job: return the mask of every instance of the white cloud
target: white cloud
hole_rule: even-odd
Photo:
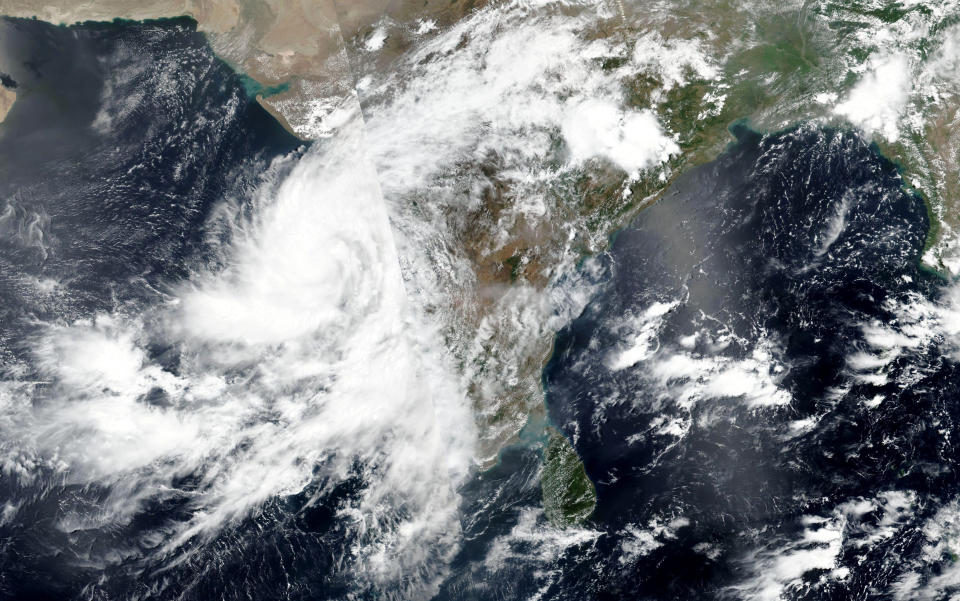
[[[532,600],[540,599],[543,592],[561,576],[563,568],[559,561],[565,551],[571,548],[593,545],[602,533],[583,527],[571,526],[560,528],[553,526],[544,518],[542,509],[523,508],[519,510],[517,522],[509,533],[497,537],[491,542],[489,550],[483,558],[482,569],[477,569],[474,576],[478,582],[512,577],[518,568],[529,569],[532,565],[534,579],[541,593],[528,598]]]
[[[505,162],[507,174],[527,182],[556,174],[542,170],[542,162],[550,158],[554,134],[571,135],[577,159],[602,155],[628,171],[648,167],[666,159],[674,144],[663,133],[652,112],[624,110],[621,74],[600,69],[597,58],[615,54],[621,50],[608,40],[583,40],[582,33],[596,15],[566,16],[510,5],[482,10],[430,38],[404,58],[395,75],[364,91],[364,109],[371,155],[388,199],[429,186],[436,202],[446,201],[441,185],[449,181],[449,170],[463,160],[481,161],[493,154]],[[583,130],[588,122],[603,129],[594,136]]]
[[[608,360],[608,365],[611,370],[617,371],[633,366],[639,362],[649,358],[656,350],[654,343],[664,316],[679,304],[678,300],[670,303],[655,302],[629,324],[628,328],[633,339],[629,345],[612,353]]]
[[[921,557],[906,570],[892,587],[896,601],[930,601],[949,597],[960,584],[960,563],[948,558],[960,556],[960,506],[956,499],[941,507],[936,513],[924,523],[922,531],[927,543],[923,546]]]
[[[868,134],[879,134],[891,142],[897,141],[900,134],[899,121],[907,105],[912,89],[910,63],[905,54],[888,54],[870,60],[869,69],[851,91],[846,100],[835,107],[834,112],[845,117]]]
[[[380,23],[382,24],[377,25],[368,37],[364,44],[364,48],[369,52],[375,52],[381,49],[384,45],[388,36],[386,24]]]
[[[613,102],[598,100],[587,100],[572,107],[562,122],[562,132],[571,152],[572,157],[577,163],[593,157],[606,158],[632,176],[637,176],[641,170],[668,160],[670,156],[679,153],[678,145],[663,132],[654,113],[650,110],[634,111],[622,111]]]
[[[657,356],[651,361],[650,368],[652,374],[680,404],[687,406],[704,399],[738,399],[755,408],[788,404],[792,399],[792,394],[777,385],[784,367],[776,357],[771,343],[760,338],[749,355],[739,359],[734,359],[720,355],[712,356],[703,356],[682,351],[664,356]]]
[[[669,90],[677,86],[685,85],[688,73],[699,79],[713,80],[719,75],[720,70],[704,52],[698,40],[676,39],[664,40],[659,32],[651,32],[641,36],[635,44],[633,55],[633,63],[641,69],[651,71],[660,78],[664,90]]]
[[[649,112],[626,108],[623,81],[628,73],[601,68],[603,58],[629,54],[622,42],[586,35],[597,21],[600,3],[577,4],[520,2],[490,4],[455,23],[424,36],[410,53],[397,58],[396,67],[386,78],[372,67],[357,74],[367,84],[361,91],[370,154],[386,198],[406,279],[419,304],[432,306],[463,362],[484,415],[509,415],[484,434],[499,442],[523,426],[525,409],[505,400],[523,397],[533,404],[540,392],[537,377],[527,368],[530,358],[542,354],[567,307],[567,284],[574,280],[579,241],[587,232],[555,186],[579,170],[592,168],[589,159],[598,158],[631,175],[638,169],[653,168],[668,155],[674,144]],[[482,245],[480,259],[512,242],[518,229],[538,237],[536,252],[550,253],[536,263],[554,283],[567,276],[563,290],[544,291],[521,281],[498,288],[477,279],[472,256],[465,251],[463,240]],[[484,210],[493,185],[498,191],[496,217]],[[600,127],[599,131],[586,131],[587,125]]]
[[[754,575],[746,581],[733,587],[739,598],[751,601],[779,601],[785,589],[800,582],[804,575],[815,570],[828,571],[831,578],[844,579],[848,572],[836,564],[843,546],[844,538],[843,532],[844,524],[842,517],[825,518],[814,516],[804,516],[802,520],[804,529],[800,539],[771,544],[754,552],[746,561]]]
[[[648,523],[646,529],[632,524],[625,526],[620,544],[620,556],[618,561],[622,565],[630,565],[634,563],[640,558],[648,555],[665,544],[665,541],[674,540],[677,536],[676,531],[690,525],[690,521],[683,517],[675,518],[668,521],[654,516]]]
[[[185,496],[191,517],[168,532],[162,550],[175,554],[187,539],[210,537],[272,497],[297,493],[319,478],[334,484],[347,477],[359,461],[366,485],[358,503],[344,509],[344,528],[363,535],[352,566],[370,580],[416,572],[420,577],[403,581],[410,587],[427,586],[442,564],[424,564],[425,558],[443,557],[457,543],[459,486],[472,466],[475,425],[461,382],[434,329],[408,302],[377,179],[363,153],[362,134],[355,120],[299,161],[279,187],[267,186],[248,217],[240,218],[223,253],[226,268],[216,272],[198,271],[171,303],[147,313],[143,320],[115,316],[49,327],[36,347],[37,360],[51,383],[33,404],[2,399],[0,424],[6,445],[0,463],[28,476],[38,464],[51,466],[65,482],[108,484],[112,493],[96,516],[67,514],[65,522],[122,523],[137,513],[141,501],[178,494],[173,482],[184,473],[197,474],[197,488]],[[145,349],[152,341],[177,349],[180,359],[176,376],[151,360]],[[148,392],[163,398],[151,403]]]

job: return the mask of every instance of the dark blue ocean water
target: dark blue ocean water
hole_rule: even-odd
[[[17,83],[18,98],[0,131],[0,315],[5,323],[23,323],[25,316],[74,318],[109,310],[152,294],[151,289],[183,277],[189,261],[201,252],[201,228],[214,202],[240,197],[257,182],[268,161],[296,149],[301,143],[282,129],[270,115],[245,95],[241,81],[226,64],[216,58],[190,19],[145,23],[90,24],[68,28],[51,26],[35,20],[0,20],[0,72]],[[56,305],[40,301],[24,283],[25,276],[56,280],[69,289]],[[6,339],[5,352],[16,341]]]
[[[909,327],[904,310],[937,300],[946,282],[918,267],[928,224],[922,199],[905,191],[895,167],[854,133],[806,125],[765,137],[738,127],[735,141],[719,160],[691,171],[616,237],[610,251],[583,266],[599,289],[584,313],[560,333],[544,377],[551,421],[573,441],[599,494],[598,509],[583,528],[552,529],[539,511],[538,452],[522,445],[505,450],[497,467],[475,476],[463,489],[462,544],[437,592],[441,599],[697,599],[750,597],[765,573],[777,574],[776,556],[799,561],[801,551],[823,552],[828,543],[803,539],[816,523],[840,523],[844,504],[900,490],[910,507],[891,521],[879,508],[859,514],[830,563],[848,572],[815,569],[780,585],[784,597],[802,599],[884,599],[909,569],[928,580],[952,560],[920,566],[927,521],[957,493],[958,368],[940,345],[902,345],[884,366],[885,381],[859,379],[849,360],[858,351],[877,354],[865,338],[865,323]],[[301,146],[245,94],[241,80],[213,54],[191,20],[54,27],[33,21],[0,21],[0,71],[17,85],[18,101],[0,132],[0,299],[0,366],[23,379],[29,338],[36,323],[138,311],[157,302],[195,266],[217,263],[211,208],[226,198],[242,204],[276,160]],[[365,485],[359,475],[328,488],[322,477],[299,495],[276,498],[211,540],[193,542],[173,565],[156,554],[163,525],[190,517],[182,497],[147,504],[128,524],[66,532],[56,521],[66,509],[95,511],[107,491],[42,479],[29,486],[0,477],[0,502],[18,506],[14,520],[0,520],[0,599],[295,599],[390,598],[390,589],[359,587],[345,564],[353,542],[335,513]],[[647,322],[650,352],[621,370],[610,362],[641,333]],[[771,382],[760,394],[722,394],[744,379]],[[664,361],[679,357],[696,369],[662,378]],[[176,354],[156,347],[151,358],[176,374]],[[187,495],[197,479],[188,473],[172,487]],[[654,305],[670,308],[654,322],[643,317]],[[44,280],[61,282],[57,295],[41,293]],[[780,404],[762,404],[777,393]]]
[[[587,261],[583,270],[599,287],[585,311],[558,335],[544,375],[550,418],[573,442],[598,490],[598,505],[581,540],[523,526],[518,516],[538,499],[525,476],[537,462],[521,449],[510,450],[496,469],[481,476],[466,533],[467,542],[440,597],[452,599],[754,599],[887,599],[911,569],[925,582],[950,566],[952,559],[924,563],[924,524],[960,490],[954,439],[960,416],[960,372],[940,346],[903,347],[886,367],[887,383],[858,380],[848,360],[857,351],[873,352],[865,340],[864,325],[910,326],[902,311],[938,299],[945,282],[919,265],[929,224],[923,200],[906,191],[895,166],[855,133],[806,125],[765,137],[736,126],[736,140],[719,159],[681,176],[661,200],[615,236],[610,252]],[[647,357],[618,370],[613,360],[642,332],[647,310],[657,305],[670,307],[652,331]],[[779,393],[780,404],[763,405],[736,385],[767,377],[773,388],[755,397],[761,401]],[[694,362],[694,369],[663,378],[663,366],[676,356]],[[785,576],[807,554],[821,554],[820,567]],[[490,555],[502,556],[505,543],[515,554],[490,569]],[[730,379],[710,388],[711,377],[726,369]],[[858,514],[849,508],[866,499],[874,505]],[[910,500],[888,512],[885,498]],[[673,420],[687,428],[680,434],[664,426]],[[730,367],[747,365],[746,374],[730,373]]]
[[[69,322],[103,313],[134,313],[162,298],[168,287],[186,276],[188,268],[214,260],[206,227],[213,205],[232,199],[242,204],[275,159],[296,151],[302,145],[246,94],[240,78],[213,53],[191,19],[56,27],[36,21],[0,19],[0,71],[16,84],[17,101],[0,129],[0,374],[30,380],[29,338],[39,322]],[[158,582],[178,575],[146,577],[135,548],[142,533],[176,513],[177,507],[154,506],[125,527],[66,532],[56,523],[64,511],[84,506],[94,513],[105,491],[42,481],[26,489],[16,485],[16,478],[0,477],[0,502],[18,507],[17,520],[0,524],[0,598],[29,600],[83,598],[129,599],[134,592],[155,590]],[[102,570],[102,558],[131,556]],[[170,356],[166,367],[176,373],[175,355]],[[57,282],[55,291],[44,287],[44,281]],[[151,349],[163,361],[164,348]],[[90,589],[104,577],[102,588]]]
[[[891,364],[887,383],[865,383],[854,378],[847,359],[864,344],[863,324],[899,322],[896,307],[910,307],[935,296],[941,280],[918,267],[929,222],[921,198],[906,191],[895,167],[854,133],[804,126],[765,137],[737,127],[737,140],[720,159],[683,176],[660,201],[618,234],[610,252],[599,260],[605,284],[583,314],[560,333],[545,375],[550,416],[574,442],[599,493],[594,522],[604,531],[590,562],[574,563],[552,590],[561,598],[689,599],[750,597],[734,586],[766,568],[755,557],[765,552],[789,558],[789,549],[823,549],[814,544],[794,545],[812,516],[830,516],[845,499],[869,498],[888,490],[912,491],[919,500],[894,536],[856,550],[845,547],[838,560],[850,576],[817,581],[831,570],[814,570],[784,594],[790,598],[832,599],[885,598],[901,572],[889,559],[903,566],[920,551],[919,525],[945,500],[960,491],[956,468],[958,452],[949,442],[960,415],[960,370],[937,351],[906,349]],[[774,351],[759,367],[791,399],[786,404],[757,407],[741,396],[726,397],[713,387],[686,409],[685,387],[715,366],[749,362],[763,343]],[[654,355],[624,370],[611,369],[611,352],[623,346],[626,317],[640,315],[656,303],[674,303],[657,330]],[[624,557],[624,528],[683,518],[657,549],[639,558]],[[659,361],[673,357],[698,359],[694,376],[656,376]],[[664,431],[660,424],[677,416],[690,429],[680,436]],[[884,401],[874,409],[868,403],[880,395]],[[815,425],[794,430],[808,418]]]

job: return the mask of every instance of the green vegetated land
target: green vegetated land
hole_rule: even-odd
[[[555,525],[564,527],[582,523],[592,514],[596,505],[596,490],[586,473],[584,466],[573,447],[564,435],[552,428],[548,428],[544,451],[544,459],[541,481],[543,504],[546,516]]]

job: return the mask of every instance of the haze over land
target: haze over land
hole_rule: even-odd
[[[747,119],[754,127],[773,131],[803,119],[858,126],[904,167],[906,181],[923,194],[935,219],[926,260],[938,270],[960,264],[953,242],[960,200],[954,120],[960,103],[953,69],[958,34],[950,24],[949,2],[886,9],[882,4],[671,2],[636,5],[613,1],[550,3],[405,2],[174,1],[144,4],[119,0],[83,3],[0,0],[0,14],[44,19],[54,23],[193,16],[218,55],[251,80],[251,94],[285,126],[304,140],[327,138],[354,112],[363,112],[369,147],[399,240],[409,287],[442,316],[455,354],[463,364],[483,434],[485,464],[542,408],[540,372],[555,330],[578,301],[558,299],[556,286],[579,258],[605,248],[607,236],[657,197],[679,173],[715,157],[730,140],[727,128],[735,119]],[[429,183],[428,212],[414,202]],[[564,139],[569,154],[556,153],[549,140]]]
[[[104,302],[93,315],[70,309],[71,279],[13,273],[11,288],[34,304],[16,317],[33,330],[29,342],[0,348],[14,359],[5,416],[13,442],[1,447],[26,480],[39,465],[85,489],[116,486],[97,524],[137,524],[138,511],[167,496],[185,504],[163,530],[135,539],[166,561],[198,541],[216,541],[238,523],[317,510],[316,528],[343,528],[330,556],[357,595],[401,585],[407,597],[464,590],[519,563],[532,590],[546,590],[597,561],[610,579],[676,546],[682,560],[724,561],[748,598],[774,597],[809,586],[845,586],[842,547],[855,557],[872,512],[893,512],[878,532],[907,519],[897,509],[923,489],[907,477],[925,471],[903,459],[888,481],[857,463],[864,479],[825,484],[803,470],[839,456],[858,461],[886,446],[868,438],[818,454],[834,423],[865,422],[949,362],[953,296],[936,288],[937,277],[960,275],[959,8],[952,3],[518,1],[506,2],[286,1],[168,2],[0,0],[0,14],[60,24],[99,22],[70,30],[21,21],[3,22],[25,40],[79,31],[100,80],[76,108],[0,38],[0,73],[23,73],[31,86],[0,86],[0,133],[22,131],[98,145],[60,162],[61,144],[32,151],[46,170],[36,186],[11,191],[0,222],[14,257],[38,273],[77,247],[62,226],[75,208],[124,208],[88,229],[112,235],[120,223],[165,250],[190,242],[200,251],[93,286]],[[769,514],[762,493],[737,499],[739,459],[756,451],[745,431],[769,447],[755,481],[776,490]],[[93,186],[83,195],[63,194],[63,215],[44,209],[47,182]],[[26,108],[44,105],[87,120],[46,127]],[[775,489],[793,468],[811,480],[809,491]],[[109,142],[119,131],[138,140],[124,156]],[[779,464],[780,445],[806,453],[797,465]],[[97,248],[108,257],[125,248],[125,233]],[[776,554],[809,559],[809,569],[782,567]],[[791,379],[819,361],[829,365],[800,385]],[[157,218],[167,210],[188,223],[182,232]],[[490,595],[511,596],[512,578],[499,578]],[[740,509],[727,531],[727,500]],[[112,301],[113,285],[134,297]],[[769,544],[753,533],[777,531]],[[903,580],[906,592],[928,586]]]
[[[123,19],[138,20],[190,16],[197,20],[199,30],[207,33],[215,51],[239,71],[259,84],[258,101],[300,138],[313,139],[328,134],[330,114],[343,104],[352,93],[353,77],[344,48],[344,39],[352,39],[378,21],[389,19],[405,22],[418,18],[450,23],[466,11],[463,1],[446,2],[402,3],[385,0],[368,0],[336,3],[332,0],[165,0],[147,3],[129,0],[115,0],[76,2],[69,0],[40,1],[30,0],[1,0],[0,15],[37,18],[57,24]]]

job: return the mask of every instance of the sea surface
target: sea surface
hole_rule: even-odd
[[[421,428],[420,403],[402,404],[395,417],[412,423],[366,437],[350,418],[370,407],[324,395],[351,375],[342,370],[325,380],[286,374],[352,351],[284,338],[203,312],[190,337],[165,324],[191,299],[270,300],[296,290],[322,294],[326,281],[309,279],[320,256],[294,256],[317,235],[340,226],[327,249],[337,254],[341,237],[364,228],[333,209],[355,207],[335,197],[329,220],[311,204],[326,182],[292,175],[299,158],[316,158],[250,98],[240,77],[213,54],[191,20],[58,26],[23,20],[0,20],[0,71],[17,84],[18,99],[0,131],[0,355],[4,385],[0,416],[0,598],[13,599],[489,599],[931,599],[960,582],[950,535],[960,522],[957,462],[960,309],[951,283],[919,266],[929,225],[923,200],[907,189],[895,166],[855,132],[805,124],[765,136],[738,125],[724,155],[681,176],[661,199],[613,237],[610,251],[585,259],[579,272],[597,290],[583,312],[558,334],[544,378],[550,422],[572,441],[598,491],[597,511],[582,525],[556,528],[542,515],[537,444],[525,442],[504,449],[497,466],[464,479],[450,528],[411,541],[428,549],[390,545],[432,511],[446,474],[409,449],[433,443],[436,432]],[[226,254],[240,223],[254,231],[250,247],[276,260],[253,274],[282,273],[291,288],[264,291],[247,280],[233,289],[210,274],[241,273],[256,256]],[[81,376],[43,364],[49,346],[74,361],[77,349],[120,349],[105,356],[106,389],[90,392]],[[127,440],[118,453],[158,448],[157,457],[117,470],[102,432],[129,417],[144,420],[142,445]],[[329,272],[365,292],[362,277],[381,268],[382,236],[343,246],[350,270]],[[132,411],[86,421],[58,417],[101,392]],[[373,302],[335,316],[360,330],[380,307]],[[227,383],[209,398],[175,396],[204,382],[203,375]],[[238,484],[274,486],[252,509]],[[110,369],[137,352],[133,386]],[[175,437],[187,429],[227,441],[218,446]],[[395,461],[373,446],[395,443],[413,459]],[[76,479],[67,458],[95,453]],[[228,338],[234,330],[263,337],[268,343]],[[370,497],[389,511],[363,514]],[[410,482],[422,495],[386,489]],[[246,405],[246,389],[269,399]],[[64,432],[90,445],[76,450]],[[200,334],[217,339],[192,348]],[[22,431],[37,431],[28,449]],[[210,296],[191,297],[188,284]],[[196,456],[179,451],[196,442]]]
[[[137,313],[166,299],[172,286],[185,278],[190,267],[217,261],[218,236],[214,208],[230,200],[242,205],[271,170],[282,172],[286,167],[271,162],[298,151],[302,144],[245,94],[242,79],[212,52],[193,20],[99,23],[60,28],[34,20],[4,19],[0,21],[0,70],[17,84],[18,99],[0,130],[0,369],[6,381],[35,382],[38,390],[49,384],[33,362],[37,334],[51,323],[65,324],[104,315]],[[142,535],[177,511],[175,504],[155,502],[127,524],[95,525],[106,487],[66,484],[47,469],[19,480],[10,464],[0,483],[0,500],[14,518],[0,520],[0,597],[7,599],[130,598],[134,590],[150,590],[149,577],[142,588],[134,583],[144,566],[129,567],[143,551]],[[150,347],[149,356],[176,373],[178,357],[162,344]],[[92,524],[71,527],[63,518],[77,510],[91,517]],[[165,404],[162,390],[147,394],[144,403]],[[1,441],[8,458],[16,441]],[[24,427],[6,420],[3,429]]]
[[[564,572],[555,589],[562,597],[639,598],[886,598],[911,560],[921,554],[923,523],[959,491],[956,471],[957,365],[935,341],[942,280],[919,266],[929,222],[922,199],[906,190],[895,166],[853,132],[803,125],[764,137],[739,125],[732,130],[737,139],[720,158],[681,177],[659,202],[616,235],[612,249],[593,266],[605,283],[581,316],[560,333],[545,375],[550,416],[574,442],[599,493],[594,520],[603,533],[585,560]],[[901,512],[884,509],[884,500],[902,503]]]

